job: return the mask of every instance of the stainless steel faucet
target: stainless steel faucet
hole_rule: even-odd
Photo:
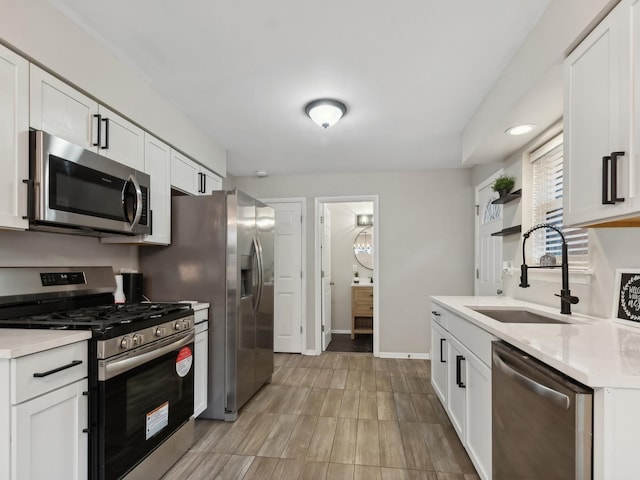
[[[571,304],[578,304],[579,298],[571,295],[569,287],[568,254],[568,247],[564,236],[560,229],[553,225],[549,224],[539,224],[534,226],[522,235],[524,237],[522,249],[523,262],[521,266],[520,287],[525,288],[529,287],[528,278],[528,268],[562,268],[562,286],[560,294],[554,294],[561,298],[561,314],[571,314]],[[551,229],[557,232],[560,236],[562,240],[562,259],[560,267],[556,265],[542,266],[529,266],[526,264],[525,249],[525,244],[531,233],[539,229]]]

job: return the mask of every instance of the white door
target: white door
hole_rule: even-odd
[[[331,310],[331,227],[330,211],[328,204],[322,204],[322,223],[321,228],[322,232],[321,245],[321,267],[322,297],[321,301],[322,309],[322,350],[325,351],[332,339]]]
[[[498,198],[498,194],[492,190],[491,186],[500,172],[493,176],[481,183],[476,189],[476,203],[477,207],[476,224],[476,256],[475,295],[495,295],[502,292],[502,237],[491,235],[503,229],[502,205],[491,204],[492,200]]]
[[[274,286],[274,352],[302,353],[302,322],[303,318],[302,301],[302,204],[297,202],[286,203],[268,203],[275,210],[275,234],[274,245],[275,249],[274,268],[275,281]]]

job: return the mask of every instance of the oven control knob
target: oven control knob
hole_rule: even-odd
[[[183,320],[183,329],[188,329],[190,328],[190,324],[189,320]]]
[[[155,336],[158,337],[163,337],[165,334],[165,328],[163,327],[157,327],[155,331]]]
[[[174,329],[179,331],[183,329],[183,323],[180,321],[176,321],[174,325]]]
[[[123,337],[121,340],[120,345],[121,349],[126,349],[130,348],[131,344],[131,337]]]
[[[142,334],[135,334],[132,339],[133,346],[139,346],[143,344],[143,340],[144,338]]]

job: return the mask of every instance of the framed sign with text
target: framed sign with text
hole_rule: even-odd
[[[640,269],[617,269],[616,274],[613,315],[614,320],[620,320],[624,323],[629,323],[635,326],[640,326]]]

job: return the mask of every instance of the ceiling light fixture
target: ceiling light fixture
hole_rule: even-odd
[[[536,126],[535,124],[523,124],[519,125],[513,126],[504,131],[511,135],[520,135],[528,133],[533,130]]]
[[[334,99],[318,99],[307,104],[305,108],[305,113],[318,125],[326,129],[339,121],[347,112],[347,108],[344,103]]]

